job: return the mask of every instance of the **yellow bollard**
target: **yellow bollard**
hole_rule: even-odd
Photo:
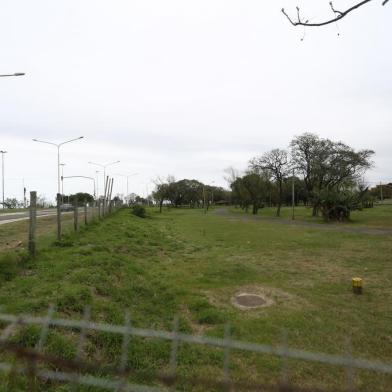
[[[354,278],[352,278],[352,286],[354,294],[362,294],[362,285],[363,283],[362,278],[356,277]]]

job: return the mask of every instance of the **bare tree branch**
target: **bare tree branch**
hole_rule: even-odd
[[[364,0],[344,11],[340,11],[335,9],[332,2],[330,2],[330,6],[332,10],[336,16],[329,20],[323,22],[315,23],[309,23],[309,19],[304,22],[301,20],[300,11],[299,7],[296,7],[297,11],[297,20],[292,19],[286,12],[284,8],[282,8],[282,12],[293,26],[298,26],[317,27],[327,25],[338,21],[353,11],[374,0]],[[390,0],[383,0],[382,4],[383,6],[387,4]]]

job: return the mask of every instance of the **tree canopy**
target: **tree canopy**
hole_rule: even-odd
[[[360,183],[363,175],[372,165],[371,159],[374,153],[372,150],[365,149],[357,151],[342,142],[337,142],[322,138],[312,133],[305,133],[296,137],[290,142],[289,150],[274,149],[250,160],[248,170],[244,176],[231,177],[232,201],[246,210],[252,205],[254,214],[266,204],[277,206],[277,217],[283,203],[289,204],[301,202],[305,205],[310,204],[313,208],[313,215],[317,216],[320,211],[326,220],[339,220],[348,219],[352,210],[371,205],[369,190]]]

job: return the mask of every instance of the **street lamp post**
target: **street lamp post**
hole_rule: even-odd
[[[106,167],[110,166],[111,165],[119,163],[120,162],[119,160],[117,161],[112,162],[105,164],[97,163],[89,161],[88,163],[94,165],[98,166],[103,168],[103,181],[104,179],[103,185],[105,188],[106,174]]]
[[[81,137],[76,138],[57,144],[52,142],[44,141],[36,139],[33,139],[33,141],[48,144],[53,145],[57,147],[57,163],[58,171],[57,169],[58,175],[58,192],[56,193],[60,194],[60,147],[65,144],[68,143],[79,140],[84,138],[84,136],[79,136]]]
[[[4,172],[4,156],[7,152],[8,151],[1,150],[0,152],[2,155],[2,205],[4,210],[5,208],[5,203],[4,205],[5,199],[5,189]]]
[[[64,167],[66,164],[64,163],[62,163],[60,164],[61,168],[61,193],[62,197],[61,195],[62,205],[64,201],[64,184],[63,180],[64,176]]]

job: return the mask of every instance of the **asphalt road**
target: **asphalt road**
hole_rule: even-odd
[[[0,225],[29,219],[29,212],[27,209],[27,211],[11,213],[0,213]],[[43,210],[38,210],[37,213],[37,218],[42,217],[56,215],[56,209],[45,209]],[[71,212],[62,212],[62,214],[69,213]]]

